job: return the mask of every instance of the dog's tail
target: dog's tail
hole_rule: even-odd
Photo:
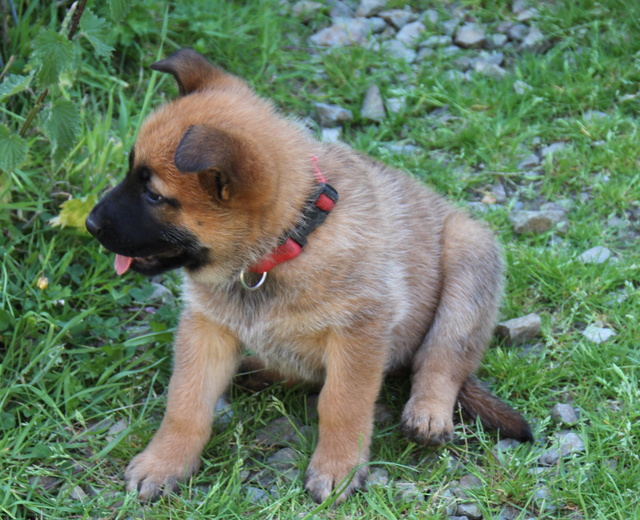
[[[458,395],[458,401],[464,412],[472,419],[479,418],[482,425],[487,429],[499,431],[502,437],[515,439],[522,442],[532,442],[534,438],[529,425],[522,415],[492,394],[472,375],[463,384]]]

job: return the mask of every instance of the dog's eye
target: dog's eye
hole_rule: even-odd
[[[152,202],[156,203],[162,200],[162,196],[154,192],[148,187],[146,187],[144,193],[148,200]]]

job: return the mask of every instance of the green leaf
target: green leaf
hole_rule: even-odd
[[[109,0],[108,3],[112,19],[115,22],[119,22],[126,16],[130,9],[132,2],[129,0]]]
[[[39,65],[40,63],[40,69],[37,74],[37,79],[39,87],[46,87],[57,82],[61,73],[71,69],[74,65],[77,52],[77,48],[75,44],[63,36],[50,29],[45,29],[39,33],[34,42],[34,46],[32,56]]]
[[[109,24],[103,19],[89,11],[85,11],[80,21],[81,35],[87,38],[93,47],[97,55],[106,57],[114,50],[112,46],[107,43],[111,35]]]
[[[80,131],[81,116],[76,104],[64,99],[59,99],[50,109],[43,128],[46,135],[52,142],[54,153],[58,150],[65,151],[69,150],[76,143],[76,138]]]
[[[0,85],[0,102],[6,98],[21,92],[27,89],[33,76],[31,75],[25,76],[14,74],[9,74]]]
[[[49,220],[49,224],[53,226],[67,227],[71,227],[86,231],[85,221],[91,210],[97,202],[97,196],[93,195],[77,199],[70,199],[61,204],[61,210],[59,215]]]
[[[28,145],[26,140],[17,134],[12,134],[6,125],[0,125],[0,170],[8,172],[21,165],[26,158],[28,151]]]

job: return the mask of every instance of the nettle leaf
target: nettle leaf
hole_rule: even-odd
[[[12,134],[6,125],[0,125],[0,170],[8,172],[21,165],[26,159],[28,151],[28,145],[26,140],[17,134]]]
[[[67,39],[64,35],[59,34],[50,29],[45,29],[39,33],[34,42],[34,46],[32,56],[36,62],[40,64],[40,69],[37,74],[38,85],[42,87],[46,87],[57,82],[60,74],[72,68],[74,64],[77,52],[77,48],[75,44]]]
[[[108,3],[111,15],[114,22],[119,22],[126,16],[130,9],[131,5],[131,0],[109,0]]]
[[[81,35],[87,38],[93,47],[97,55],[106,57],[115,49],[107,43],[111,34],[109,24],[103,19],[89,11],[85,11],[80,21]]]
[[[76,104],[68,100],[62,99],[55,102],[49,111],[48,116],[43,126],[45,134],[52,142],[54,152],[59,150],[64,152],[70,149],[76,143],[76,138],[80,131],[81,120],[81,116]]]
[[[2,101],[6,98],[19,93],[27,89],[32,79],[33,75],[24,76],[15,74],[9,74],[0,85],[0,101]]]
[[[97,195],[92,195],[78,199],[70,199],[61,204],[61,210],[59,215],[49,220],[49,224],[53,226],[70,227],[78,229],[86,232],[85,221],[91,210],[97,202]]]

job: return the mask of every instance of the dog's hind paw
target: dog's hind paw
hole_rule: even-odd
[[[401,428],[406,437],[418,444],[435,446],[444,444],[453,440],[453,410],[445,409],[438,410],[422,400],[412,397],[407,403],[403,412],[401,423]]]
[[[306,472],[305,481],[305,488],[310,495],[316,502],[321,503],[328,499],[334,491],[338,494],[335,503],[343,502],[365,483],[367,475],[367,467],[348,468],[340,467],[342,464],[314,464],[313,459]]]

